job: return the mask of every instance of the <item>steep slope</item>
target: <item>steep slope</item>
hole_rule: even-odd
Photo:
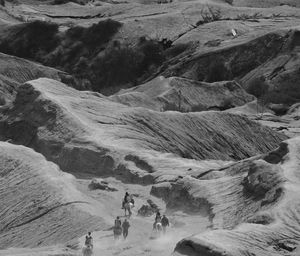
[[[290,35],[288,30],[283,31],[278,31],[258,36],[254,39],[250,40],[240,37],[236,41],[229,44],[226,44],[215,47],[213,49],[201,50],[192,55],[182,59],[181,61],[177,60],[172,60],[172,62],[165,66],[166,68],[162,74],[168,76],[172,74],[185,77],[196,80],[209,81],[212,79],[220,80],[231,79],[235,77],[239,77],[245,75],[253,69],[260,65],[258,63],[263,63],[272,58],[276,57],[278,53],[283,47],[287,39],[286,37]],[[218,72],[220,74],[214,74],[216,77],[209,77],[211,72]]]
[[[300,77],[300,31],[297,31],[290,36],[288,43],[286,46],[285,51],[280,53],[274,58],[261,65],[244,76],[241,80],[241,82],[245,88],[249,87],[254,79],[258,79],[264,77],[267,82],[269,86],[268,99],[276,103],[294,104],[300,100],[300,90],[298,89],[298,85]]]
[[[142,3],[138,3],[130,1],[117,4],[111,3],[96,2],[83,6],[72,3],[61,5],[53,5],[28,3],[15,6],[8,3],[7,9],[10,14],[28,22],[8,29],[10,36],[1,38],[1,50],[7,53],[29,58],[36,60],[44,64],[63,69],[69,73],[85,81],[76,88],[92,89],[107,94],[111,94],[119,89],[135,86],[159,75],[183,77],[194,80],[210,82],[228,80],[241,77],[276,55],[284,43],[286,34],[281,29],[289,30],[300,25],[299,9],[285,6],[270,8],[250,8],[231,6],[223,1],[201,1],[176,1],[161,5],[154,1]],[[48,40],[43,40],[43,28],[39,34],[36,28],[27,35],[26,28],[30,27],[30,20],[37,20],[44,21],[46,27],[57,27],[57,31],[53,34],[45,35]],[[112,27],[95,30],[91,25],[100,22],[105,22],[108,18],[119,24],[114,32]],[[26,40],[17,41],[22,37],[37,39],[20,52],[16,50]],[[142,38],[150,40],[154,39],[154,47],[139,47]],[[88,36],[83,40],[81,33],[92,28],[92,33],[106,35],[100,37]],[[14,33],[15,28],[25,28],[25,35]],[[38,38],[42,39],[41,47],[33,50]],[[68,28],[76,28],[71,32],[66,38],[64,34]],[[51,41],[59,41],[63,39],[61,43],[51,48]],[[237,35],[233,37],[232,30],[236,31]],[[147,48],[150,52],[145,52],[141,49]],[[113,32],[108,38],[107,32]],[[91,48],[87,46],[92,42]],[[81,28],[75,26],[80,24]]]
[[[5,98],[9,101],[13,100],[16,94],[18,86],[25,82],[42,77],[46,77],[57,80],[60,80],[60,76],[63,72],[28,61],[24,59],[19,58],[0,53],[0,96]]]
[[[181,199],[196,203],[192,206],[198,211],[205,206],[212,222],[213,230],[204,232],[181,241],[177,244],[174,255],[221,255],[228,256],[257,255],[289,255],[299,244],[300,231],[299,222],[299,209],[300,205],[299,196],[299,171],[297,167],[299,163],[298,154],[300,146],[300,140],[298,137],[282,143],[280,147],[260,160],[251,159],[234,164],[226,168],[209,172],[196,178],[184,178],[178,184],[176,190],[180,190],[178,186],[185,184],[182,188],[189,196],[185,200],[182,193]],[[169,191],[171,198],[175,201],[171,194],[180,195],[174,190],[175,186]]]
[[[226,160],[241,159],[271,150],[282,140],[287,137],[240,116],[218,112],[207,112],[183,114],[178,112],[157,112],[139,108],[132,108],[113,102],[99,94],[88,92],[80,92],[56,81],[47,79],[40,79],[25,83],[20,87],[14,105],[3,113],[0,125],[1,140],[11,139],[14,143],[21,144],[31,147],[59,165],[65,171],[71,172],[121,175],[128,180],[142,177],[151,182],[159,169],[166,164],[181,162],[180,157],[201,160],[205,159]],[[172,173],[172,168],[166,170]]]
[[[103,207],[87,197],[77,190],[74,177],[61,171],[58,166],[48,161],[41,155],[26,147],[13,145],[5,142],[0,142],[0,198],[1,202],[0,209],[0,248],[12,247],[30,247],[56,244],[60,244],[83,235],[89,229],[98,229],[108,227],[103,219],[97,216],[97,212],[104,212]]]
[[[266,0],[262,1],[256,0],[242,0],[238,1],[233,1],[234,6],[238,6],[255,7],[264,8],[274,6],[281,6],[285,5],[299,8],[300,6],[299,2],[295,0]]]
[[[181,78],[173,77],[167,78],[159,77],[145,84],[126,90],[122,90],[118,93],[110,97],[110,99],[123,104],[135,107],[143,107],[158,111],[175,110],[182,112],[206,111],[211,109],[222,110],[229,108],[243,105],[255,98],[248,94],[235,82],[222,82],[210,84],[202,82],[198,82]]]
[[[32,248],[33,249],[21,248],[15,249],[17,248],[12,248],[5,250],[0,250],[0,255],[3,256],[77,256],[78,252],[69,248],[63,247],[52,246],[52,247]]]

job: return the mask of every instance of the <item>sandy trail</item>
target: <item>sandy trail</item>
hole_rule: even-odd
[[[202,230],[205,230],[207,225],[206,220],[201,218],[197,217],[197,222],[194,222],[195,225],[192,225],[194,220],[192,217],[182,217],[181,220],[188,224],[181,228],[171,227],[168,229],[167,234],[157,238],[152,231],[152,218],[145,218],[134,216],[129,221],[131,225],[127,239],[120,238],[119,240],[114,240],[112,231],[102,231],[93,233],[94,241],[94,255],[104,255],[108,256],[115,255],[152,255],[150,256],[170,255],[174,249],[177,242],[186,237]],[[79,239],[82,245],[84,242],[84,238]],[[172,220],[175,216],[171,216]]]
[[[135,199],[135,207],[133,210],[133,214],[129,220],[130,224],[129,235],[125,241],[122,236],[119,240],[114,240],[113,234],[113,230],[106,230],[94,232],[92,234],[94,241],[94,256],[103,255],[108,256],[119,255],[123,256],[130,255],[149,255],[153,256],[170,255],[173,251],[177,242],[186,237],[200,232],[206,230],[209,225],[208,218],[197,215],[191,215],[181,212],[172,212],[167,214],[170,222],[170,226],[167,231],[166,235],[156,238],[152,230],[152,226],[154,219],[154,215],[150,217],[143,217],[137,216],[137,212],[140,207],[145,204],[147,199],[152,199],[161,209],[162,215],[165,211],[165,206],[163,202],[156,198],[151,197],[149,192],[152,186],[130,185],[123,184],[113,178],[106,179],[112,187],[119,189],[115,192],[111,192],[96,190],[91,191],[86,187],[91,180],[78,179],[78,185],[79,189],[93,198],[106,205],[108,213],[111,217],[108,221],[113,225],[115,218],[118,214],[123,222],[125,217],[123,211],[120,207],[122,197],[126,190],[138,196]],[[84,237],[80,237],[80,245],[84,245]],[[98,215],[103,217],[103,212]]]

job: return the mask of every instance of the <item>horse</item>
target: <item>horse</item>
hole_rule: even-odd
[[[86,245],[85,248],[84,246],[82,250],[83,256],[91,256],[93,253],[93,246],[89,244],[90,245]]]
[[[157,232],[161,232],[162,230],[162,226],[161,222],[155,222],[153,225],[153,229]]]
[[[135,206],[130,202],[126,202],[124,205],[125,214],[125,218],[127,216],[127,212],[128,210],[129,219],[132,214],[132,213],[131,209]]]
[[[153,230],[155,231],[154,235],[155,234],[154,238],[156,238],[160,236],[162,232],[163,228],[162,230],[162,226],[161,222],[155,222],[153,225]]]
[[[114,239],[119,239],[119,238],[122,234],[122,227],[120,226],[115,226],[113,230],[114,234]]]

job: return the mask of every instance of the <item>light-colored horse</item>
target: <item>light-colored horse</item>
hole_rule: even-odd
[[[155,231],[159,234],[162,232],[162,226],[161,222],[156,222],[156,224],[155,222],[153,226]]]
[[[124,206],[125,214],[125,218],[127,215],[127,211],[128,213],[129,219],[132,214],[132,208],[135,206],[130,202],[127,203],[125,203]]]
[[[93,253],[93,249],[92,245],[88,245],[84,246],[82,250],[83,256],[91,256]]]
[[[155,222],[153,225],[153,232],[154,230],[152,238],[154,239],[159,238],[162,234],[162,226],[161,222]]]

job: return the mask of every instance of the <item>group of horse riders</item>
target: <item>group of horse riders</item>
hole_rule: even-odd
[[[114,232],[114,236],[117,240],[122,233],[123,230],[123,234],[125,240],[126,239],[130,225],[127,219],[124,220],[123,224],[121,224],[121,219],[120,221],[119,215],[115,221]],[[169,227],[169,221],[168,219],[164,214],[161,218],[161,215],[159,211],[156,212],[155,220],[153,226],[153,230],[158,231],[163,231],[163,233],[166,233],[166,229],[168,225]],[[122,202],[122,207],[125,211],[125,217],[127,216],[126,214],[127,210],[129,214],[129,219],[132,214],[131,210],[134,206],[134,201],[133,196],[126,192],[124,198]]]
[[[114,238],[117,239],[123,234],[124,239],[126,239],[128,234],[128,232],[130,225],[126,217],[125,219],[122,224],[120,217],[118,216],[115,221],[113,230],[114,234]],[[167,226],[169,226],[169,221],[168,219],[164,214],[161,218],[161,215],[159,211],[156,212],[155,220],[153,226],[153,230],[157,231],[158,232],[162,231],[165,235]],[[125,218],[126,216],[126,211],[128,211],[130,217],[132,213],[131,210],[134,206],[134,200],[132,196],[127,191],[122,202],[122,207],[125,211]],[[85,238],[85,247],[83,251],[85,256],[86,255],[91,255],[93,248],[93,240],[91,234],[91,232],[88,232],[88,234]]]

